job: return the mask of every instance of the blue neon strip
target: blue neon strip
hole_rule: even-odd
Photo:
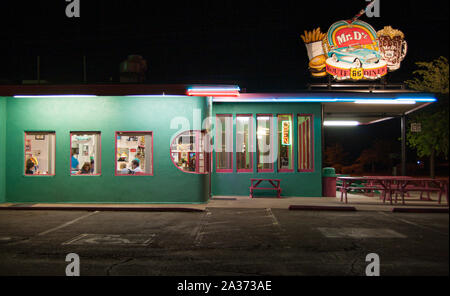
[[[378,97],[374,98],[255,98],[257,99],[249,98],[214,98],[213,101],[216,102],[306,102],[311,102],[315,103],[324,102],[346,102],[365,101],[363,100],[372,101],[381,101],[379,102],[388,101],[400,102],[403,101],[426,102],[434,102],[438,101],[434,98],[416,98],[412,97],[392,98],[385,98]]]

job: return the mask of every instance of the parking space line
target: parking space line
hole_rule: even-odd
[[[76,222],[83,219],[93,215],[99,212],[100,211],[96,211],[82,216],[70,221],[65,223],[58,226],[37,234],[37,236],[42,236],[54,231],[55,231],[68,226],[75,223]]]
[[[211,216],[212,213],[210,211],[206,210],[205,214],[201,218],[198,224],[193,230],[191,234],[191,235],[195,236],[194,241],[194,245],[196,246],[200,246],[202,240],[205,233],[205,230],[208,223],[208,217]]]
[[[390,215],[384,212],[379,211],[378,213],[379,213],[394,220],[397,220],[407,224],[417,226],[415,227],[421,228],[427,230],[434,231],[432,232],[438,233],[442,235],[448,236],[448,233],[444,233],[435,229],[431,227],[424,226],[410,221],[402,218],[391,216],[392,214]]]
[[[272,208],[266,208],[266,211],[268,215],[267,217],[270,217],[272,221],[272,224],[275,225],[279,225],[278,221],[274,215],[271,209]]]

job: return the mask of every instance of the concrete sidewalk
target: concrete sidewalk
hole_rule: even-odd
[[[204,211],[208,208],[262,208],[287,209],[291,206],[297,206],[320,207],[338,208],[349,207],[353,207],[358,211],[386,211],[391,212],[394,208],[411,209],[433,209],[448,210],[448,206],[445,200],[439,205],[435,196],[433,196],[431,201],[424,201],[420,200],[418,195],[414,195],[406,199],[406,206],[400,202],[391,204],[389,202],[383,203],[377,195],[372,197],[356,194],[348,194],[348,204],[341,202],[337,193],[338,198],[328,197],[284,197],[280,198],[272,197],[260,197],[250,198],[247,196],[216,196],[204,204],[89,204],[67,203],[49,204],[51,203],[4,203],[0,204],[0,210],[62,210],[115,211],[168,211],[189,212]]]
[[[415,208],[434,209],[449,209],[445,201],[438,204],[436,197],[432,197],[433,201],[424,201],[420,200],[418,195],[404,199],[406,204],[404,206],[399,199],[397,205],[394,201],[392,205],[387,200],[385,204],[378,196],[369,197],[369,196],[354,194],[348,194],[348,203],[341,202],[339,193],[336,198],[332,197],[294,197],[272,198],[250,198],[247,196],[221,196],[216,197],[208,203],[207,207],[210,208],[214,207],[219,208],[273,208],[286,209],[293,205],[303,206],[326,207],[353,207],[358,211],[391,211],[395,208],[407,208],[411,209]]]

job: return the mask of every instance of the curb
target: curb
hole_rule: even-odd
[[[351,206],[314,206],[294,205],[290,205],[288,209],[290,210],[294,210],[319,211],[356,211],[356,208]]]
[[[111,207],[42,207],[20,206],[12,206],[8,207],[0,207],[0,210],[35,210],[50,211],[54,210],[65,211],[120,211],[143,212],[203,212],[206,210],[199,209],[189,208],[153,207],[142,208],[142,207],[138,208],[118,207],[113,208]]]
[[[447,208],[404,208],[394,208],[393,207],[392,212],[409,213],[449,213],[449,209]]]

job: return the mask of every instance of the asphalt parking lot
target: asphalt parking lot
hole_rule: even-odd
[[[63,211],[25,211],[5,210],[0,212],[0,275],[65,275],[67,253],[77,253],[80,258],[80,275],[221,275],[225,276],[244,275],[325,275],[364,276],[367,264],[366,255],[373,252],[380,256],[380,275],[448,275],[449,231],[449,214],[424,214],[377,212],[373,211],[341,212],[291,211],[283,209],[221,208],[208,208],[203,212],[137,212]]]

